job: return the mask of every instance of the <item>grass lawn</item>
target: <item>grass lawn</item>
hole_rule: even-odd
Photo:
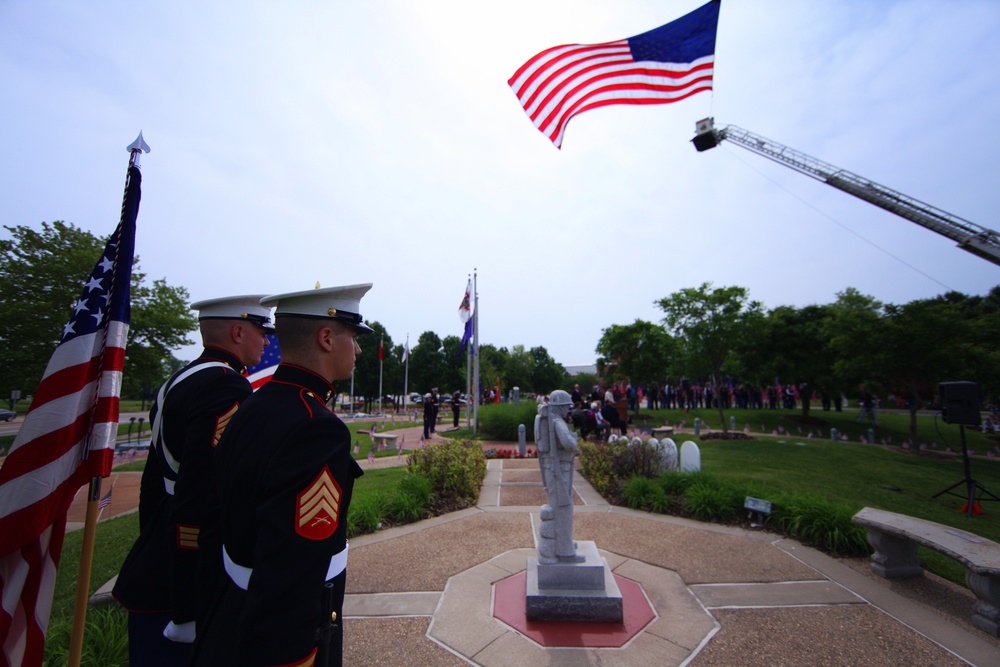
[[[900,446],[909,439],[909,414],[880,412],[878,426],[856,423],[857,411],[829,412],[810,410],[810,417],[819,423],[805,425],[799,424],[800,410],[726,411],[726,419],[736,415],[738,432],[749,426],[753,440],[717,440],[693,436],[691,432],[696,416],[718,431],[718,410],[694,410],[687,414],[679,411],[641,411],[649,416],[646,425],[686,423],[684,432],[673,436],[678,446],[688,440],[697,441],[701,453],[702,469],[719,478],[753,487],[755,495],[766,500],[769,494],[790,493],[813,495],[857,509],[868,506],[909,515],[948,525],[1000,542],[1000,503],[980,494],[983,515],[970,517],[962,510],[967,492],[964,484],[936,498],[931,497],[965,478],[959,426],[944,423],[933,415],[918,415],[918,443],[906,449]],[[990,450],[997,453],[1000,439],[966,427],[965,432],[968,450],[979,454],[970,458],[970,476],[995,495],[1000,497],[1000,457],[992,459],[982,456]],[[927,569],[964,586],[964,568],[951,559],[922,547],[917,553]],[[848,436],[848,441],[831,441],[830,428]],[[861,444],[861,437],[869,438],[869,429],[873,429],[875,444]]]

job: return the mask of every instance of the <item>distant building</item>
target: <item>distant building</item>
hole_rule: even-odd
[[[586,365],[564,366],[564,367],[569,376],[574,377],[580,374],[588,374],[597,375],[597,368],[596,364]]]

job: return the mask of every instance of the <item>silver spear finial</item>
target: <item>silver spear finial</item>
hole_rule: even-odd
[[[141,130],[139,134],[135,141],[127,147],[127,151],[131,152],[138,151],[142,153],[150,153],[151,151],[150,147],[146,143],[143,138]]]

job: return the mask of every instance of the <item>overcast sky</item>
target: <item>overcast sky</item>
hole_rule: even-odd
[[[572,119],[560,151],[532,126],[506,81],[525,60],[549,46],[625,39],[668,22],[701,5],[703,0],[599,0],[220,2],[0,2],[0,224],[34,226],[61,218],[104,238],[117,225],[129,145],[141,129],[153,152],[142,157],[143,189],[136,245],[143,272],[189,290],[192,301],[233,294],[282,292],[373,281],[361,313],[385,326],[396,345],[430,330],[441,336],[462,334],[457,311],[469,274],[478,270],[481,341],[498,347],[543,346],[563,365],[589,364],[604,327],[663,317],[653,301],[704,282],[743,286],[767,307],[829,303],[848,287],[896,304],[953,290],[981,295],[1000,282],[1000,268],[961,250],[943,237],[729,143],[699,155],[690,143],[696,120],[714,115],[717,126],[734,124],[990,228],[1000,229],[1000,3],[996,0],[838,0],[724,0],[717,37],[715,89],[672,105],[600,108]]]

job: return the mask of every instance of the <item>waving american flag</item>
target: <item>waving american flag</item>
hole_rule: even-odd
[[[720,2],[714,0],[672,22],[636,36],[621,40],[597,44],[575,44],[552,47],[537,54],[518,69],[508,82],[532,122],[557,148],[561,147],[567,124],[573,116],[598,107],[619,104],[647,105],[675,102],[712,88],[715,44]]]
[[[81,291],[39,385],[22,426],[0,471],[0,617],[0,665],[40,665],[55,579],[60,556],[68,508],[79,487],[95,477],[107,477],[111,472],[119,415],[119,399],[130,318],[130,288],[137,212],[139,207],[141,175],[137,166],[130,161],[120,222]]]

